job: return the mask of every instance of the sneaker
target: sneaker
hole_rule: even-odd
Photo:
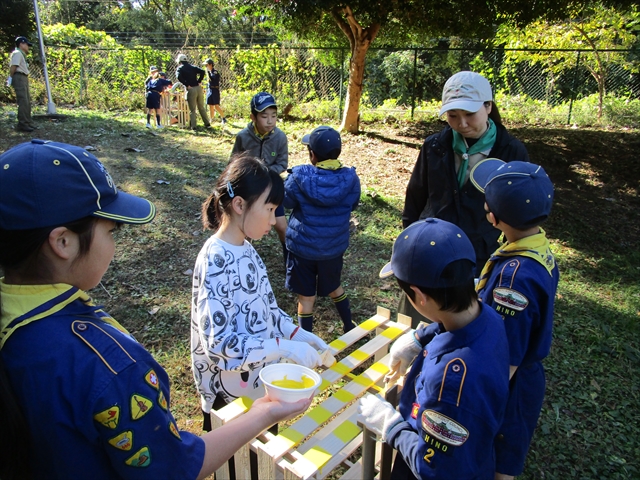
[[[34,130],[35,129],[29,126],[18,126],[17,125],[16,130],[24,132],[33,132]]]
[[[146,128],[152,128],[152,125],[149,123],[147,123],[146,126]]]
[[[156,125],[156,129],[162,129],[164,128],[161,124],[157,124],[159,125]]]
[[[221,121],[222,123],[222,125],[226,125],[227,121],[226,118],[223,117]]]
[[[352,322],[349,324],[343,324],[343,331],[345,334],[354,329],[357,326]]]

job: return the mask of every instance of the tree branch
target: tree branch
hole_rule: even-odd
[[[348,39],[351,47],[352,52],[354,49],[355,43],[355,39],[353,33],[350,28],[348,23],[344,20],[340,13],[340,9],[336,8],[332,8],[330,12],[332,17],[336,23],[343,32]]]

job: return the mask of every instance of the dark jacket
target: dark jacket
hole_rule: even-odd
[[[280,174],[286,170],[288,166],[288,141],[285,133],[276,127],[267,135],[263,137],[258,137],[255,132],[254,123],[250,122],[247,127],[238,132],[230,157],[243,152],[249,152],[250,155],[260,158],[268,168],[278,174]]]
[[[351,212],[356,208],[359,201],[361,190],[359,179],[354,168],[343,167],[336,170],[321,169],[309,164],[293,167],[285,182],[285,192],[284,207],[292,209],[286,233],[286,245],[288,250],[301,257],[311,260],[324,260],[338,257],[345,252],[349,244],[349,223]]]
[[[219,72],[215,69],[212,69],[210,72],[207,68],[206,72],[208,79],[208,88],[211,89],[219,89],[220,81],[220,76]]]
[[[406,190],[405,204],[402,216],[403,228],[420,219],[432,217],[448,221],[460,227],[467,235],[473,244],[476,255],[476,271],[478,275],[489,257],[497,247],[497,242],[500,232],[487,221],[484,206],[484,194],[477,190],[469,180],[460,190],[457,181],[453,148],[453,131],[448,125],[444,130],[428,137],[422,147]],[[497,158],[507,162],[516,160],[529,161],[529,157],[525,147],[520,141],[511,136],[502,125],[496,125],[497,129],[496,141],[489,154],[489,158]]]
[[[180,66],[179,66],[176,71],[177,80],[187,87],[194,87],[201,83],[206,72],[202,69],[186,62],[181,62]]]

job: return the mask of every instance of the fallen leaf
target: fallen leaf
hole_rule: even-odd
[[[191,269],[188,269],[182,273],[187,276],[191,276],[193,274],[193,270]]]
[[[92,136],[97,137],[103,136],[102,135],[101,133],[97,133]]]
[[[150,310],[147,312],[151,315],[154,315],[159,311],[160,307],[156,306],[157,307],[154,307]]]
[[[97,151],[97,148],[93,146],[89,145],[88,145],[83,148],[87,151]]]
[[[193,231],[192,234],[194,236],[199,236],[201,235],[201,231]]]
[[[138,148],[132,147],[128,147],[124,149],[124,151],[131,152],[135,152],[137,153],[144,152],[144,150]]]
[[[126,137],[130,137],[131,135],[131,133],[121,133],[122,136]]]
[[[390,283],[386,283],[380,287],[380,290],[384,291],[388,291],[388,290],[392,289],[393,285]]]
[[[155,182],[158,184],[168,184],[166,185],[170,184],[170,182],[165,180],[160,179]]]
[[[331,333],[335,330],[335,326],[332,325],[327,328],[327,333]]]

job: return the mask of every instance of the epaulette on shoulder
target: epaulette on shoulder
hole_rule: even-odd
[[[107,325],[95,322],[84,320],[74,320],[71,325],[72,332],[78,338],[92,351],[96,354],[110,371],[116,375],[137,361],[133,358],[114,335],[117,332]]]

